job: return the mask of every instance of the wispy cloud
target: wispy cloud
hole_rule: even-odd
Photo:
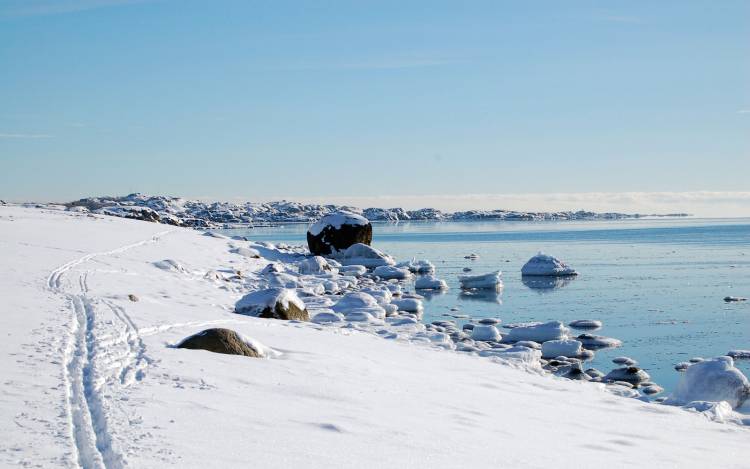
[[[53,135],[47,134],[23,133],[0,133],[0,139],[38,139],[53,138]]]
[[[75,12],[131,4],[148,2],[153,0],[5,0],[0,3],[0,18],[6,18],[30,16],[50,15]]]
[[[739,114],[750,114],[750,109],[741,109],[736,112]]]

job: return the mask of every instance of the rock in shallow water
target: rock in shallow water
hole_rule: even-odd
[[[347,212],[336,212],[322,217],[319,221],[309,227],[307,234],[307,241],[310,252],[315,255],[329,255],[338,251],[342,251],[357,243],[369,245],[372,240],[372,226],[367,219],[359,215]]]
[[[609,372],[603,379],[606,381],[615,382],[620,381],[632,384],[636,386],[643,382],[648,381],[651,377],[643,370],[634,366],[627,366],[625,367],[617,368]]]
[[[578,274],[574,269],[553,256],[547,255],[541,252],[533,257],[523,266],[521,271],[523,276],[574,276]]]

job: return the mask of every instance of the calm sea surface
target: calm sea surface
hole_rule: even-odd
[[[673,368],[674,364],[691,358],[723,355],[732,348],[750,349],[750,302],[724,303],[724,296],[750,296],[750,219],[642,219],[636,220],[580,222],[403,222],[396,224],[374,224],[373,246],[394,256],[400,261],[412,258],[428,259],[436,265],[436,275],[449,283],[450,291],[427,298],[425,302],[425,322],[446,318],[445,314],[467,314],[474,318],[499,317],[504,322],[595,319],[604,321],[604,327],[595,333],[621,339],[625,343],[622,348],[598,351],[594,360],[588,364],[605,372],[614,367],[610,359],[624,355],[632,357],[651,374],[652,380],[671,391],[680,376]],[[521,278],[520,267],[539,250],[554,255],[575,267],[580,275],[571,281],[528,283]],[[502,269],[505,287],[501,293],[469,296],[461,295],[457,279],[465,266],[478,274]],[[233,235],[242,234],[253,240],[305,244],[306,225],[288,225],[276,227],[224,231]],[[738,362],[738,366],[750,377],[750,362]],[[470,252],[481,256],[475,261],[463,259]],[[454,306],[461,311],[451,313]]]

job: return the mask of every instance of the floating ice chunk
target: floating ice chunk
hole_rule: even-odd
[[[605,381],[620,381],[636,385],[649,380],[650,376],[643,370],[634,366],[624,366],[626,367],[617,368],[609,372],[603,379]]]
[[[564,276],[577,275],[577,272],[571,267],[554,257],[541,252],[530,259],[522,268],[522,275],[527,276]]]
[[[311,321],[315,323],[322,324],[340,322],[344,320],[344,315],[335,312],[331,310],[321,310],[312,317]]]
[[[314,256],[303,260],[298,263],[298,266],[300,274],[309,275],[328,273],[337,273],[338,271],[336,268],[332,267],[326,259],[320,256]]]
[[[342,275],[350,275],[355,277],[359,277],[363,275],[367,272],[367,268],[362,265],[347,265],[339,268],[339,273]]]
[[[574,329],[592,330],[599,329],[603,326],[602,322],[598,320],[591,320],[585,319],[583,320],[576,320],[569,323],[568,326]]]
[[[657,385],[653,384],[645,387],[642,390],[643,393],[650,396],[653,395],[663,392],[663,388]]]
[[[415,285],[415,289],[426,290],[443,290],[449,288],[446,282],[431,275],[427,275],[421,277],[416,280]]]
[[[484,341],[498,341],[501,337],[499,332],[497,328],[493,325],[476,325],[472,331],[471,337],[473,340]]]
[[[498,290],[502,288],[503,284],[501,278],[501,271],[496,271],[491,273],[481,275],[471,276],[465,275],[459,276],[459,281],[462,289],[491,289]]]
[[[380,266],[392,265],[396,264],[393,258],[370,246],[360,243],[358,243],[351,246],[335,258],[344,266],[357,265],[373,268]]]
[[[392,304],[396,305],[400,311],[419,313],[423,312],[423,304],[421,300],[414,298],[405,298],[401,299],[392,300]]]
[[[332,308],[335,312],[344,313],[349,321],[349,314],[353,312],[365,312],[379,319],[383,319],[385,316],[385,310],[381,307],[373,296],[363,292],[352,292],[343,296]]]
[[[534,325],[517,327],[511,328],[509,334],[504,338],[509,342],[515,342],[523,340],[528,340],[542,343],[551,340],[559,340],[567,338],[568,330],[560,321],[553,321],[551,322]]]
[[[393,279],[402,280],[407,279],[411,277],[411,273],[408,269],[392,266],[386,265],[382,265],[374,268],[373,274],[385,280]]]
[[[750,350],[732,350],[727,353],[727,354],[730,358],[731,357],[736,360],[741,359],[750,359]]]
[[[582,351],[582,342],[575,340],[550,340],[542,343],[542,358],[552,358],[560,356],[569,357],[578,357]]]
[[[596,349],[620,347],[623,342],[617,339],[603,336],[588,334],[581,334],[575,339],[582,343],[585,348],[590,349]]]
[[[734,367],[734,362],[731,357],[723,356],[697,363],[688,367],[678,383],[674,392],[666,402],[670,404],[684,405],[694,401],[703,401],[716,402],[725,401],[733,408],[739,407],[746,399],[750,392],[750,383],[741,371]]]
[[[412,260],[400,262],[401,263],[396,264],[396,267],[405,268],[414,273],[425,274],[431,273],[435,271],[434,265],[428,260],[418,260],[412,259]]]
[[[529,341],[523,340],[525,341],[519,341],[514,344],[514,346],[519,347],[525,347],[534,349],[539,350],[541,350],[541,344],[537,342],[533,341]]]

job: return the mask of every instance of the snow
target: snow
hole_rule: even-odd
[[[497,290],[502,288],[503,284],[501,278],[501,271],[497,271],[486,274],[472,276],[464,275],[459,276],[460,285],[462,289],[492,289]]]
[[[254,316],[259,315],[264,309],[269,308],[273,309],[277,304],[281,304],[283,308],[287,309],[291,303],[301,310],[306,310],[305,303],[300,299],[295,290],[287,288],[270,288],[250,293],[242,297],[235,305],[235,311],[240,314],[244,314]]]
[[[343,225],[360,226],[365,226],[370,223],[367,219],[360,215],[343,211],[332,213],[322,217],[318,221],[311,225],[307,232],[314,236],[318,236],[327,227],[332,227],[335,229],[340,229]]]
[[[368,245],[361,243],[356,243],[346,249],[343,253],[339,253],[336,258],[343,266],[364,266],[368,268],[375,268],[379,266],[391,266],[395,264],[395,260],[391,257]]]
[[[415,282],[415,289],[422,290],[445,290],[449,288],[446,282],[431,275],[426,275],[418,278]]]
[[[522,347],[499,350],[486,357],[446,350],[445,334],[429,333],[423,342],[405,339],[407,332],[386,340],[368,331],[365,322],[346,327],[263,319],[232,313],[234,303],[256,286],[268,261],[242,258],[243,279],[217,282],[203,278],[208,271],[223,272],[239,258],[230,252],[229,240],[202,236],[195,231],[152,223],[71,212],[2,206],[0,210],[0,256],[6,273],[0,277],[0,294],[3,298],[2,385],[0,393],[0,467],[283,467],[438,468],[487,466],[487,450],[492,447],[503,466],[531,468],[584,468],[641,466],[742,468],[750,458],[747,428],[710,422],[727,414],[726,406],[709,404],[691,411],[615,396],[602,385],[551,378],[538,369],[540,351]],[[209,327],[226,327],[283,354],[276,359],[254,360],[228,355],[190,352],[169,346]],[[167,258],[191,267],[186,273],[156,268],[152,263]],[[131,303],[126,295],[135,293],[141,301]],[[422,324],[396,326],[408,330]]]
[[[577,272],[571,267],[553,256],[540,252],[540,253],[531,258],[522,268],[522,276],[566,276],[577,275]]]
[[[301,274],[313,275],[327,273],[334,273],[338,272],[338,269],[330,265],[330,263],[324,258],[320,256],[313,256],[300,261],[297,265]]]
[[[581,341],[564,339],[565,340],[551,340],[543,342],[541,349],[543,358],[554,358],[559,356],[570,357],[578,357],[582,352],[582,345]]]
[[[725,401],[733,408],[739,407],[747,398],[750,391],[750,382],[734,365],[733,358],[726,356],[722,356],[690,365],[682,375],[674,392],[667,401],[672,404],[685,405],[693,401],[703,401],[718,402]]]
[[[509,342],[526,341],[532,341],[541,343],[552,340],[559,340],[567,338],[568,330],[560,321],[552,321],[547,323],[518,326],[511,328],[508,335],[504,339]]]
[[[493,325],[476,325],[472,330],[471,337],[473,340],[484,341],[497,341],[501,339],[498,329]]]
[[[582,334],[575,338],[582,343],[584,347],[588,349],[592,349],[613,348],[622,346],[622,341],[618,339],[597,335],[587,334]]]
[[[391,303],[397,306],[400,311],[419,313],[423,312],[423,304],[420,299],[412,298],[405,298],[401,299],[394,299]]]
[[[392,279],[403,280],[407,279],[411,277],[411,272],[405,268],[401,268],[393,266],[386,265],[382,265],[375,268],[372,274],[381,278],[381,279],[388,280]]]
[[[435,266],[428,260],[420,260],[412,259],[412,260],[401,262],[395,265],[396,267],[407,268],[411,273],[428,274],[435,272]]]

